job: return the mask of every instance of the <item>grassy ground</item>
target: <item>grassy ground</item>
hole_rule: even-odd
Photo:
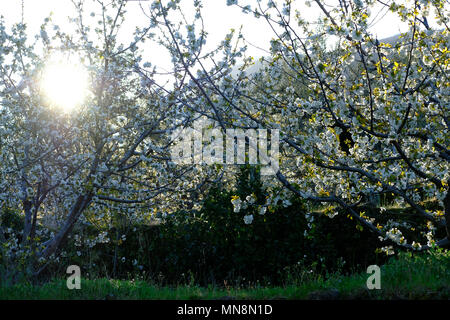
[[[304,282],[299,282],[293,279],[291,284],[280,287],[251,286],[246,288],[227,288],[188,286],[167,287],[152,285],[142,281],[128,281],[101,279],[90,280],[82,279],[80,290],[67,290],[66,280],[54,280],[41,286],[33,286],[29,284],[18,284],[14,286],[0,288],[0,299],[450,299],[450,251],[437,250],[430,253],[413,255],[405,254],[390,260],[388,264],[381,267],[381,290],[367,290],[366,282],[369,275],[364,273],[347,276],[337,275],[332,275],[327,278],[320,277]]]

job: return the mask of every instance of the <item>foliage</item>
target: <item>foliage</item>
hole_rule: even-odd
[[[21,22],[8,29],[0,18],[0,219],[7,222],[10,210],[18,210],[24,226],[11,234],[0,228],[1,259],[7,259],[8,270],[23,270],[24,274],[39,275],[47,266],[57,266],[59,261],[83,263],[82,253],[92,254],[86,267],[95,270],[94,261],[113,262],[112,275],[118,276],[121,262],[130,269],[142,267],[153,274],[162,270],[172,278],[191,272],[205,282],[241,277],[277,276],[280,269],[299,260],[307,238],[328,256],[326,264],[336,264],[346,250],[335,250],[345,229],[357,241],[360,230],[370,230],[385,246],[382,250],[390,255],[396,247],[420,251],[450,244],[450,217],[449,80],[449,49],[448,1],[394,1],[389,5],[374,0],[344,1],[330,8],[318,0],[313,1],[323,13],[316,21],[306,20],[307,13],[295,12],[292,1],[269,1],[266,8],[258,1],[256,5],[243,6],[236,1],[227,1],[271,26],[274,32],[270,53],[255,72],[249,72],[254,59],[247,56],[241,35],[232,30],[217,48],[205,53],[207,34],[203,24],[201,1],[193,1],[195,16],[187,22],[180,0],[152,1],[146,13],[148,25],[136,29],[129,43],[120,43],[116,36],[124,20],[127,0],[112,0],[108,6],[100,3],[89,19],[81,1],[73,1],[79,17],[72,20],[77,31],[72,35],[46,19],[34,43],[27,38],[26,25]],[[168,150],[174,142],[173,131],[190,126],[201,117],[208,119],[212,128],[280,130],[280,151],[279,168],[273,177],[240,179],[235,191],[227,189],[237,170],[221,163],[174,165]],[[90,93],[75,112],[67,115],[40,93],[43,70],[53,53],[78,56],[90,74]],[[369,26],[379,4],[410,27],[393,41],[377,40]],[[151,63],[143,61],[141,49],[146,40],[165,47],[173,62],[168,81],[158,79]],[[409,215],[386,218],[378,200],[387,197]],[[149,238],[134,232],[150,223],[156,213],[169,217]],[[323,216],[333,218],[339,228],[332,232],[320,227]],[[120,253],[127,237],[143,247]],[[404,223],[419,214],[418,228]],[[321,213],[311,210],[314,204],[328,205]],[[77,249],[64,249],[68,239]],[[86,20],[101,27],[87,27]],[[358,250],[367,250],[361,240]],[[438,204],[427,208],[427,200]],[[93,248],[105,248],[98,255]],[[430,15],[438,26],[427,21]],[[145,250],[157,256],[156,262]],[[341,221],[350,225],[340,229]]]

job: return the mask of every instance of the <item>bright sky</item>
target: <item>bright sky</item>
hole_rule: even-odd
[[[265,21],[255,19],[252,14],[245,14],[237,7],[226,5],[226,0],[203,0],[204,5],[203,14],[206,29],[209,33],[207,48],[214,48],[232,28],[238,29],[242,24],[244,37],[257,47],[249,46],[248,53],[253,56],[258,57],[265,55],[264,51],[255,47],[267,49],[273,33]],[[48,15],[53,11],[53,21],[64,30],[68,23],[68,16],[74,17],[74,7],[70,0],[24,0],[24,20],[27,24],[30,36],[39,34],[40,26]],[[138,25],[142,27],[147,26],[147,18],[142,12],[138,1],[129,1],[126,8],[128,17],[123,30],[119,36],[126,43],[130,42],[134,28]],[[394,35],[407,30],[405,25],[400,25],[390,14],[384,15],[385,9],[377,17],[371,30],[381,39]],[[8,25],[20,21],[22,16],[22,0],[0,0],[0,15],[4,16]],[[148,51],[152,52],[151,62],[155,65],[168,66],[168,55],[155,48],[148,42]],[[295,4],[308,18],[315,19],[322,12],[313,1],[311,8],[307,8],[302,0],[297,0]],[[98,11],[99,6],[92,0],[86,0],[85,10],[88,17],[91,11]],[[255,4],[256,0],[240,0],[239,4]],[[148,6],[153,1],[140,1],[143,7]],[[338,0],[325,0],[326,4],[338,3]],[[187,3],[190,9],[192,0],[183,0],[182,2]],[[92,18],[94,22],[99,18]],[[96,6],[97,10],[91,10]],[[267,1],[263,1],[264,6]]]

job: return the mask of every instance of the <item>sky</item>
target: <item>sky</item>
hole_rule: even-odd
[[[204,5],[203,14],[206,29],[209,34],[206,48],[212,49],[222,41],[231,28],[238,29],[242,26],[242,31],[248,42],[248,54],[258,58],[267,54],[263,51],[268,49],[270,40],[274,35],[269,26],[262,19],[258,20],[250,14],[244,14],[238,7],[226,5],[226,0],[203,0]],[[39,34],[40,26],[48,15],[53,11],[53,21],[63,29],[68,26],[68,16],[74,17],[74,7],[70,0],[23,0],[24,6],[23,16],[28,28],[29,36]],[[127,18],[124,27],[119,35],[119,39],[129,44],[129,39],[133,39],[132,33],[137,25],[146,26],[147,18],[142,12],[139,1],[128,1],[127,6]],[[399,24],[390,14],[385,15],[383,10],[375,21],[372,31],[381,39],[386,38],[407,30],[407,26]],[[7,25],[22,21],[22,0],[0,0],[0,14],[5,18]],[[148,48],[144,48],[152,57],[151,61],[153,65],[170,66],[169,56],[163,51],[148,42]],[[314,2],[310,7],[306,7],[303,0],[296,0],[295,4],[308,18],[315,19],[322,13]],[[93,0],[86,0],[86,15],[93,11],[91,6],[98,7]],[[255,4],[256,0],[240,0],[239,4]],[[183,0],[182,3],[188,3],[187,9],[191,7],[192,0]],[[140,1],[144,8],[153,1]],[[331,5],[339,0],[325,0],[326,4]],[[264,5],[268,2],[263,0]]]

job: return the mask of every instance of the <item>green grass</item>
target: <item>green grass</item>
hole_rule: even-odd
[[[250,286],[245,288],[228,288],[210,287],[206,288],[190,285],[171,287],[154,285],[141,281],[133,281],[98,279],[93,280],[81,279],[81,290],[67,290],[66,280],[54,280],[40,286],[34,286],[30,284],[17,284],[13,286],[0,288],[0,299],[450,299],[450,251],[436,250],[429,253],[417,254],[406,253],[392,259],[385,265],[381,267],[381,290],[367,290],[366,285],[368,274],[363,273],[346,276],[334,274],[326,278],[319,276],[304,282],[297,281],[292,277],[292,283],[281,287]]]

